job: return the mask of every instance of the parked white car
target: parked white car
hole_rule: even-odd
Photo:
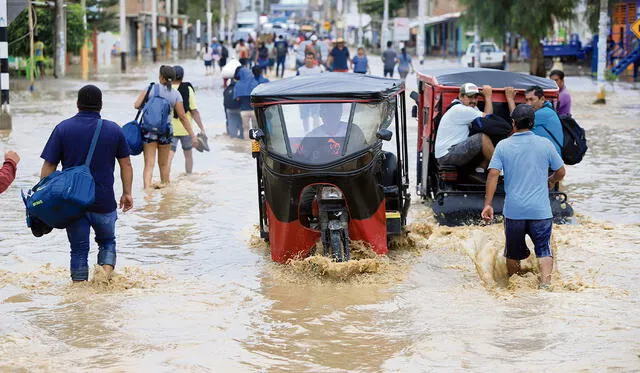
[[[480,45],[480,67],[485,68],[495,68],[505,70],[506,66],[506,53],[498,48],[494,42],[482,42]],[[462,56],[461,61],[463,66],[474,67],[475,61],[475,44],[470,44],[467,49],[466,53]]]

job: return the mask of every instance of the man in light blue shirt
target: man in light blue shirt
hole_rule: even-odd
[[[511,116],[516,132],[509,138],[498,143],[490,163],[486,187],[485,206],[481,215],[486,220],[492,220],[494,214],[492,203],[500,172],[504,170],[504,184],[506,195],[503,211],[505,219],[505,233],[506,241],[504,255],[507,259],[508,276],[520,272],[520,260],[526,259],[530,253],[525,241],[525,235],[529,235],[535,246],[535,252],[540,264],[541,280],[541,288],[548,288],[553,268],[553,263],[550,242],[552,227],[552,213],[549,196],[549,187],[563,179],[565,175],[564,163],[550,141],[534,134],[531,130],[534,126],[535,109],[531,106],[523,104],[516,107]],[[547,176],[549,168],[554,171],[551,176]]]

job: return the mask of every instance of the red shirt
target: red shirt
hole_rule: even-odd
[[[12,160],[5,160],[2,168],[0,168],[0,193],[4,192],[9,186],[15,178],[17,168],[17,164]]]

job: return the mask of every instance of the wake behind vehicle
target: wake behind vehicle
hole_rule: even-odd
[[[510,113],[506,100],[504,88],[510,86],[516,89],[516,104],[524,103],[524,90],[533,85],[537,85],[543,88],[546,99],[556,104],[559,89],[553,80],[522,74],[489,69],[475,68],[476,69],[461,68],[417,72],[418,86],[418,94],[412,97],[416,100],[418,124],[417,155],[417,194],[424,200],[430,201],[437,221],[444,225],[459,225],[477,221],[484,205],[485,184],[476,182],[469,177],[477,163],[473,162],[462,168],[451,165],[439,165],[435,157],[435,142],[440,120],[451,104],[459,96],[459,87],[465,83],[473,83],[480,87],[487,84],[493,86],[493,114],[501,117],[511,123]],[[561,222],[574,215],[573,209],[567,202],[566,194],[559,191],[557,184],[549,193],[554,221]],[[501,214],[504,201],[504,181],[501,175],[493,203],[495,214]],[[478,102],[478,108],[483,111],[485,103],[481,97]]]
[[[252,93],[251,98],[258,121],[258,128],[250,131],[257,163],[258,195],[261,237],[270,242],[272,260],[279,262],[312,254],[318,242],[322,241],[323,253],[337,261],[350,260],[350,240],[362,240],[368,242],[377,254],[386,254],[388,237],[402,233],[410,203],[407,152],[404,81],[350,73],[324,73],[293,77],[258,86]],[[393,150],[383,151],[384,143]]]

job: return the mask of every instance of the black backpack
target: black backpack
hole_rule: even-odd
[[[179,86],[177,90],[181,95],[183,99],[183,105],[185,113],[189,113],[191,110],[189,102],[189,87],[193,89],[195,93],[195,89],[193,86],[190,82],[184,82],[179,85]],[[174,118],[178,118],[178,115],[175,109],[173,114]]]
[[[500,141],[509,137],[512,132],[512,125],[500,116],[492,114],[489,114],[483,117],[476,117],[469,125],[469,136],[479,133],[483,133],[487,135],[491,138],[493,144],[496,145]]]
[[[564,143],[560,144],[550,131],[543,127],[542,127],[561,148],[562,152],[562,158],[565,164],[570,165],[574,165],[581,162],[588,148],[585,132],[583,128],[573,119],[571,115],[560,115],[559,118],[562,125],[564,141]]]

